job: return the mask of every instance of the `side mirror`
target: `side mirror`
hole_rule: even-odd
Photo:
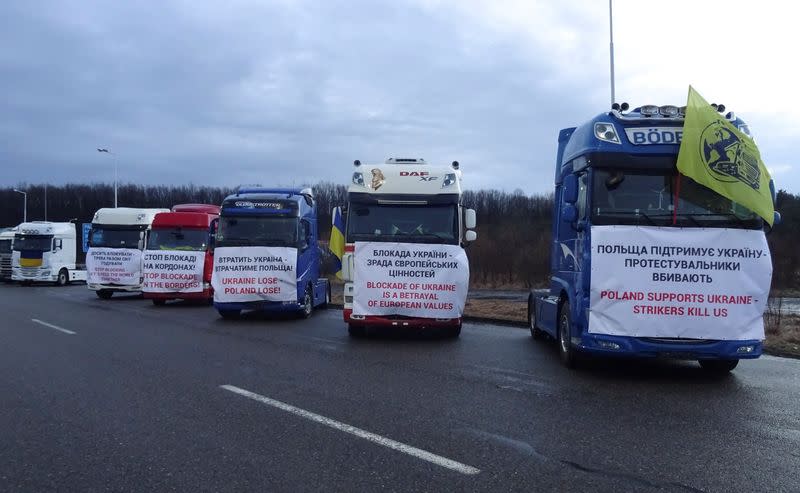
[[[466,229],[474,229],[476,226],[476,211],[473,209],[466,209],[465,214],[464,221]]]
[[[475,231],[471,230],[467,230],[465,233],[465,242],[469,243],[475,241],[477,238],[477,234]]]
[[[571,203],[565,205],[562,210],[562,220],[567,223],[573,223],[577,220],[578,216],[577,208]]]
[[[52,251],[55,252],[63,248],[63,240],[61,239],[55,239],[53,243],[53,247]]]
[[[781,224],[782,220],[782,217],[779,211],[774,211],[773,227]]]
[[[563,201],[568,204],[576,204],[578,197],[578,179],[576,175],[571,174],[564,177],[564,182]]]

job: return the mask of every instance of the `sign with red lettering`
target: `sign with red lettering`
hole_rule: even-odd
[[[143,255],[143,281],[142,292],[159,293],[194,293],[203,291],[203,282],[205,251],[154,250],[146,250]]]
[[[463,314],[469,282],[469,266],[466,254],[461,246],[455,245],[367,242],[356,242],[354,256],[355,265],[353,315],[400,315],[425,318],[458,318]]]
[[[86,255],[87,283],[126,286],[139,286],[141,282],[142,250],[127,248],[102,248],[90,247]]]
[[[764,340],[763,316],[771,283],[772,262],[763,231],[719,228],[678,228],[627,226],[592,226],[591,231],[592,258],[589,333],[626,336],[728,340]]]
[[[247,246],[249,247],[217,247],[214,252],[214,267],[212,275],[212,286],[214,290],[214,301],[223,303],[228,302],[279,301],[297,301],[297,249],[288,247]]]

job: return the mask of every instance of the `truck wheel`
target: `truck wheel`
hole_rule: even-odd
[[[462,326],[462,324],[458,324],[458,325],[450,327],[445,328],[445,336],[448,338],[452,338],[454,339],[459,337],[461,332]]]
[[[366,336],[366,330],[364,326],[356,325],[352,324],[348,324],[348,332],[351,337],[356,338],[362,338]]]
[[[218,310],[219,315],[224,319],[227,320],[234,320],[240,318],[240,315],[241,311],[239,310]]]
[[[704,359],[699,361],[700,366],[707,372],[712,374],[721,375],[727,374],[737,367],[739,360],[737,359]]]
[[[542,340],[544,335],[543,331],[536,326],[535,301],[533,297],[529,297],[528,304],[528,321],[531,335],[534,340]]]
[[[57,278],[55,282],[56,286],[64,286],[68,284],[69,282],[69,276],[68,272],[66,268],[62,268],[59,272],[57,276]]]
[[[313,311],[313,292],[311,286],[308,286],[305,291],[303,299],[303,303],[301,309],[301,314],[302,318],[309,318]]]
[[[113,295],[113,291],[104,289],[103,289],[96,291],[96,295],[100,298],[105,300],[110,299]]]
[[[151,300],[154,306],[164,306],[166,302],[166,300],[164,299],[153,299]]]
[[[320,308],[325,309],[329,308],[329,306],[331,303],[331,288],[329,283],[327,286],[326,295],[326,297],[324,302],[320,307]]]
[[[559,309],[558,338],[558,342],[560,357],[563,364],[568,368],[573,369],[576,367],[577,359],[576,351],[571,344],[571,318],[569,312],[569,307],[567,302],[562,302]]]

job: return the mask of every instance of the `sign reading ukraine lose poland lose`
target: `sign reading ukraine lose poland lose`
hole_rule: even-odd
[[[134,286],[139,285],[142,271],[142,253],[139,249],[119,248],[100,248],[90,247],[86,255],[87,277],[87,282],[91,284],[111,284],[125,286]]]
[[[353,315],[399,315],[428,318],[460,318],[465,306],[469,277],[469,267],[466,253],[462,247],[454,245],[368,242],[355,242],[355,265],[353,309]]]
[[[248,246],[246,247],[217,247],[214,252],[214,267],[212,277],[212,286],[214,290],[214,301],[222,303],[233,302],[252,302],[256,301],[297,302],[297,248],[284,247]]]
[[[142,291],[152,293],[190,293],[203,291],[203,280],[205,252],[189,251],[171,251],[167,250],[157,251],[146,250],[143,255],[143,282]]]
[[[639,337],[658,337],[724,340],[760,340],[764,338],[763,314],[770,286],[772,267],[769,249],[763,231],[720,228],[664,228],[645,226],[591,226],[592,263],[589,326],[589,333]]]

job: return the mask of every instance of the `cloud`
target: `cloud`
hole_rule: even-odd
[[[108,157],[94,151],[100,145],[116,151],[121,180],[139,183],[184,183],[234,185],[241,183],[286,184],[324,180],[346,183],[353,158],[370,163],[401,155],[423,157],[432,162],[461,161],[467,187],[521,188],[530,194],[551,190],[558,130],[585,120],[608,107],[607,30],[606,5],[585,1],[566,2],[418,0],[333,2],[321,1],[166,1],[155,4],[93,0],[54,2],[45,8],[18,0],[4,1],[0,27],[0,158],[6,172],[0,182],[110,181],[114,176]],[[634,102],[672,102],[684,96],[689,71],[641,57],[665,45],[684,52],[689,45],[678,35],[641,37],[642,5],[618,0],[618,93]],[[769,139],[773,127],[790,128],[791,113],[766,114],[742,81],[730,91],[708,82],[709,90],[754,112],[751,122],[766,162],[788,162],[789,146]],[[688,64],[702,79],[704,64]]]

